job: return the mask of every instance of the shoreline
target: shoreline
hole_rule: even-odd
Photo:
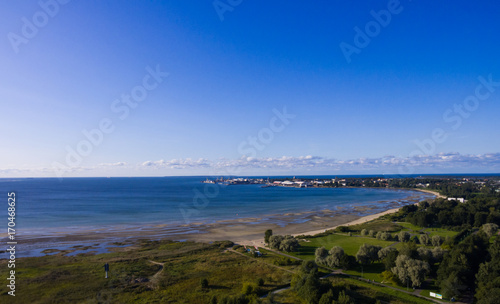
[[[164,225],[155,225],[136,227],[136,229],[121,227],[116,229],[102,228],[88,229],[70,233],[27,235],[20,237],[23,244],[19,249],[23,256],[43,256],[43,249],[56,249],[55,254],[66,252],[73,254],[94,252],[99,253],[106,252],[106,248],[119,247],[118,243],[131,245],[137,241],[143,239],[153,240],[166,239],[174,241],[192,241],[208,243],[215,241],[230,240],[237,244],[264,246],[264,232],[268,229],[272,229],[274,234],[291,235],[314,235],[340,226],[354,225],[375,219],[383,215],[396,212],[404,205],[415,204],[427,198],[416,193],[399,201],[385,202],[381,207],[377,201],[367,206],[354,206],[350,208],[339,208],[335,210],[323,210],[312,212],[291,213],[272,216],[263,220],[259,218],[245,218],[226,220],[205,224],[200,223],[191,225],[185,227]],[[86,251],[78,251],[82,244],[91,247]],[[437,196],[437,194],[424,191],[419,191],[428,195]]]
[[[433,190],[419,189],[412,189],[414,190],[426,193],[432,194],[436,196],[436,198],[442,198],[446,199],[447,197],[442,195],[438,192]]]
[[[302,235],[311,236],[322,233],[326,232],[326,231],[335,229],[340,226],[351,226],[360,224],[374,220],[380,217],[388,214],[392,214],[398,212],[401,207],[397,207],[399,208],[394,208],[370,215],[360,216],[356,219],[352,220],[348,222],[342,223],[323,229],[314,230],[301,233],[290,234],[295,237]],[[248,240],[243,240],[242,244],[246,245],[255,246],[264,246],[264,242],[260,239]],[[435,191],[430,190],[416,189],[404,189],[407,190],[414,190],[429,194],[436,196],[433,198],[447,198]],[[415,205],[421,201],[416,201],[412,204]]]

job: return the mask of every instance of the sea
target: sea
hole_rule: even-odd
[[[429,196],[426,194],[413,191],[369,188],[296,188],[274,187],[263,188],[259,184],[235,185],[204,184],[205,177],[157,177],[75,178],[34,178],[0,179],[0,195],[3,194],[4,205],[7,213],[7,193],[16,192],[16,226],[26,232],[35,232],[42,228],[63,228],[68,230],[82,228],[92,228],[117,225],[129,225],[133,226],[161,224],[178,225],[197,223],[211,223],[222,220],[246,218],[264,218],[271,215],[326,210],[335,210],[340,207],[349,208],[366,206],[375,207],[371,214],[386,210],[389,203],[397,202],[404,203],[405,199],[411,195]]]
[[[324,210],[340,210],[361,215],[372,214],[409,203],[407,199],[416,195],[421,199],[429,198],[433,195],[415,191],[368,188],[307,188],[263,187],[257,184],[241,185],[223,185],[201,183],[208,177],[202,176],[189,177],[121,177],[99,178],[0,178],[0,201],[4,201],[0,206],[4,206],[4,228],[7,229],[8,194],[14,192],[16,197],[15,226],[17,235],[23,237],[56,233],[68,233],[96,229],[140,229],[146,226],[163,225],[171,227],[185,227],[176,233],[192,233],[197,225],[240,219],[254,219],[259,222],[272,222],[283,226],[290,223],[279,223],[279,215],[296,214],[295,222],[307,221],[306,215]]]

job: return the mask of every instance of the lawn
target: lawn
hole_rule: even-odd
[[[406,229],[402,229],[411,233],[418,234],[421,232],[419,231],[425,232],[431,236],[438,235],[444,238],[447,236],[452,237],[459,233],[458,232],[445,229],[441,228],[425,228],[418,226],[412,224],[407,222],[398,222],[399,225],[405,228]]]
[[[412,233],[416,233],[418,234],[420,230],[424,229],[423,228],[412,224],[407,222],[398,222],[397,224],[409,230],[406,230]]]
[[[431,236],[438,235],[444,238],[448,236],[451,237],[452,237],[459,233],[458,232],[444,229],[442,228],[425,228],[427,229],[423,230]]]
[[[367,237],[354,236],[350,236],[338,234],[331,234],[326,236],[313,238],[308,238],[307,241],[301,241],[300,244],[301,246],[298,252],[289,254],[303,259],[310,260],[314,260],[315,256],[315,250],[320,247],[324,247],[329,250],[334,246],[339,246],[343,248],[345,253],[351,255],[355,255],[359,249],[359,247],[365,243],[373,245],[378,245],[384,247],[388,246],[394,243],[393,241],[384,241],[373,238]]]
[[[378,263],[373,263],[368,265],[364,265],[362,269],[360,265],[357,265],[355,269],[344,271],[343,272],[347,274],[365,278],[366,279],[372,280],[380,283],[384,280],[380,274],[385,270],[383,263],[377,262]]]

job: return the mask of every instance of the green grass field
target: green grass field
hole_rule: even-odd
[[[398,222],[399,225],[405,228],[404,231],[407,231],[414,234],[419,234],[420,232],[421,231],[426,233],[430,235],[431,236],[438,235],[444,238],[447,236],[452,237],[458,233],[459,232],[444,229],[442,228],[425,228],[414,225],[410,223],[404,222]]]
[[[448,236],[451,237],[452,237],[459,233],[456,231],[447,230],[442,228],[425,228],[427,229],[423,230],[431,236],[438,235],[444,238]]]
[[[397,224],[407,229],[403,229],[403,230],[407,231],[411,233],[419,233],[419,231],[423,229],[423,228],[412,224],[407,222],[398,222]]]
[[[264,279],[264,285],[258,288],[258,296],[290,284],[293,273],[302,267],[292,259],[265,249],[260,250],[265,256],[255,259],[249,253],[240,254],[225,250],[231,242],[217,242],[210,244],[187,242],[155,241],[141,240],[132,246],[119,249],[115,252],[97,255],[85,254],[70,256],[59,254],[33,258],[19,258],[16,264],[17,287],[20,292],[15,296],[20,303],[175,303],[208,303],[211,297],[241,294],[243,286],[248,283],[256,285],[259,278]],[[352,236],[345,234],[329,234],[321,237],[306,237],[306,241],[300,241],[301,247],[299,252],[288,254],[306,260],[314,260],[315,249],[323,246],[329,250],[334,246],[341,246],[348,255],[355,255],[361,245],[365,243],[385,247],[393,244],[398,249],[402,244],[368,237]],[[346,277],[336,282],[344,286],[349,285],[349,293],[361,303],[375,303],[375,298],[390,303],[429,303],[425,301],[390,288],[371,284],[351,278]],[[383,280],[380,274],[385,270],[383,264],[379,262],[362,267],[358,266],[345,273],[378,282]],[[420,228],[406,223],[400,226],[387,221],[376,220],[375,226],[387,229],[405,229],[420,230]],[[297,296],[292,290],[276,296],[284,299],[275,303],[299,303]],[[426,231],[432,235],[451,236],[457,233],[439,228],[427,228]],[[7,260],[3,259],[0,263],[0,277],[7,277]],[[105,280],[103,266],[106,262],[110,264],[110,278]],[[0,286],[0,303],[7,295],[7,288],[5,284]],[[428,286],[422,294],[428,295],[429,290],[437,291],[436,286]],[[209,283],[208,288],[201,288],[201,279],[207,279]],[[163,271],[161,266],[150,262],[163,263]],[[243,253],[243,248],[235,250]],[[365,222],[362,226],[372,224]],[[404,287],[396,287],[402,291]]]
[[[343,272],[347,274],[356,276],[375,281],[376,282],[380,283],[384,280],[380,274],[385,270],[385,268],[383,264],[379,262],[380,263],[374,263],[367,265],[363,266],[363,269],[359,264],[355,269],[344,271]]]
[[[388,246],[394,243],[393,241],[384,241],[373,238],[367,237],[354,236],[350,236],[339,234],[332,234],[323,237],[311,238],[307,239],[309,242],[300,241],[301,248],[298,252],[290,254],[300,258],[308,260],[314,260],[315,256],[314,256],[316,248],[322,247],[322,246],[329,250],[334,246],[339,246],[343,248],[345,253],[351,255],[355,255],[359,249],[359,247],[365,243],[374,245],[378,245],[384,247]]]

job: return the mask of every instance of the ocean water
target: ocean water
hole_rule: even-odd
[[[200,183],[205,177],[191,177],[89,178],[36,178],[0,179],[0,200],[7,213],[7,192],[16,192],[16,229],[23,235],[36,234],[51,229],[68,232],[79,230],[110,228],[139,227],[149,225],[167,225],[172,227],[243,218],[253,218],[257,221],[270,221],[277,216],[291,213],[318,212],[322,210],[353,210],[353,208],[367,206],[371,208],[370,213],[374,213],[394,207],[395,202],[402,205],[409,196],[416,195],[423,199],[431,195],[414,191],[382,189],[356,188],[293,188],[273,187],[263,188],[259,185],[237,185],[225,186]],[[297,221],[305,220],[298,216]]]

